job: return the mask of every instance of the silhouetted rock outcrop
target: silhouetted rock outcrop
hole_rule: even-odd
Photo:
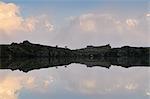
[[[112,47],[108,44],[109,45],[99,46],[90,46],[92,45],[85,47],[87,48],[85,48],[74,50],[74,52],[76,52],[78,56],[82,56],[91,57],[104,57],[107,52],[110,52],[111,48]]]
[[[150,54],[150,47],[134,47],[126,46],[119,48],[110,48],[112,47],[108,44],[109,45],[99,46],[88,46],[85,48],[73,50],[71,50],[65,47],[66,48],[57,47],[59,46],[54,47],[50,46],[46,46],[38,44],[33,44],[28,41],[23,41],[23,43],[18,43],[20,44],[14,43],[13,43],[10,45],[0,45],[0,49],[1,53],[0,54],[0,58],[9,58],[24,57],[59,57],[91,57],[89,58],[98,57],[145,57],[149,58]]]
[[[14,43],[13,43],[10,45],[0,45],[1,52],[0,57],[1,58],[9,58],[24,57],[55,57],[70,56],[72,55],[72,51],[69,49],[57,47],[46,46],[38,44],[33,44],[28,41],[24,41],[23,43],[18,43],[20,44]]]

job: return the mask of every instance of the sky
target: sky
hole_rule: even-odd
[[[132,46],[150,46],[150,34],[149,30],[150,20],[150,4],[149,0],[1,0],[0,3],[0,44],[9,44],[13,42],[19,43],[25,40],[29,40],[30,42],[35,43],[53,46],[57,45],[62,47],[67,46],[72,49],[86,47],[84,46],[91,45],[99,46],[102,45],[109,44],[113,47],[118,47],[127,45]]]

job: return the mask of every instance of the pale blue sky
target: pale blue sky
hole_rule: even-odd
[[[101,45],[110,43],[113,47],[126,45],[137,46],[149,46],[150,44],[148,43],[149,39],[148,36],[149,34],[148,29],[149,17],[147,16],[149,13],[149,5],[148,0],[2,0],[3,3],[7,4],[12,3],[18,7],[19,7],[19,15],[16,14],[16,18],[20,17],[24,20],[29,20],[32,16],[32,24],[33,26],[31,31],[25,30],[21,31],[17,29],[15,29],[10,25],[12,31],[7,31],[5,27],[0,27],[0,43],[20,42],[27,39],[28,40],[35,43],[39,43],[47,45],[51,45],[68,46],[71,48],[79,48],[84,47],[87,45]],[[19,27],[29,29],[29,26],[25,25],[21,26],[20,25],[16,27]],[[45,30],[45,26],[49,28],[52,31]],[[27,24],[27,22],[21,22],[21,24]],[[88,17],[84,18],[82,17],[87,15]],[[45,22],[48,23],[46,26]]]

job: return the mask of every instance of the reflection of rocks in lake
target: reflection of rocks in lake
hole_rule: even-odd
[[[31,58],[29,59],[22,59],[6,60],[2,60],[0,66],[1,64],[0,68],[3,69],[7,69],[16,70],[18,69],[22,71],[27,72],[34,69],[46,68],[51,67],[56,67],[57,69],[57,66],[67,65],[71,63],[71,62],[68,61],[63,58],[61,59],[50,58],[52,59],[46,58],[37,58],[33,59]]]
[[[150,66],[149,61],[149,60],[144,57],[142,58],[125,57],[119,57],[121,58],[113,57],[109,57],[105,58],[104,57],[100,58],[92,58],[94,59],[88,58],[41,58],[29,59],[31,58],[25,59],[16,59],[12,60],[6,59],[1,60],[0,67],[0,69],[7,69],[16,70],[20,70],[24,72],[27,72],[36,69],[47,68],[52,67],[56,67],[63,66],[68,67],[66,66],[72,63],[75,63],[84,64],[88,67],[92,67],[96,66],[108,68],[112,65],[115,65],[125,67],[125,68],[137,66],[143,66],[148,67]]]

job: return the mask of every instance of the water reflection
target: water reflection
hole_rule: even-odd
[[[1,70],[0,73],[0,99],[49,99],[50,96],[53,99],[77,99],[75,98],[82,99],[101,99],[99,98],[108,99],[126,99],[128,96],[128,99],[149,99],[149,92],[150,94],[149,85],[149,71],[150,69],[146,67],[140,68],[142,67],[130,68],[129,69],[120,67],[114,66],[109,69],[95,67],[93,68],[87,68],[83,65],[77,64],[71,64],[67,67],[69,68],[59,67],[59,69],[53,68],[37,70],[32,71],[28,73],[25,73],[17,71],[12,72],[9,70]],[[122,97],[125,96],[125,98]]]
[[[149,64],[145,64],[148,63],[144,61],[126,60],[126,63],[120,60],[118,61],[113,60],[109,59],[108,61],[104,61],[104,59],[82,59],[74,60],[68,59],[70,60],[62,59],[33,59],[29,60],[23,59],[25,60],[6,60],[1,62],[0,79],[0,99],[57,99],[149,99],[150,93],[149,77],[150,71]],[[86,66],[101,66],[106,68],[95,67],[91,68],[87,68]],[[20,71],[15,69],[18,69],[29,73],[20,72]],[[46,68],[49,67],[54,67],[56,66],[59,68]],[[125,64],[121,67],[116,65],[121,65],[119,64]],[[130,66],[133,65],[137,66],[139,67],[134,67]],[[9,69],[16,70],[16,71],[7,70]],[[145,67],[138,65],[143,64]],[[125,67],[131,67],[133,68],[123,68]],[[75,64],[79,62],[81,64]],[[63,67],[67,65],[67,68]],[[4,66],[8,66],[5,69]],[[39,68],[41,70],[35,70]],[[21,67],[25,66],[25,68]],[[110,65],[115,64],[112,66]]]
[[[57,67],[63,66],[67,67],[69,64],[74,63],[84,64],[88,67],[93,67],[97,66],[101,67],[110,68],[112,64],[113,65],[121,66],[126,68],[138,66],[150,67],[149,59],[144,57],[137,58],[135,57],[108,57],[92,58],[87,58],[83,57],[85,58],[37,58],[31,59],[27,58],[17,59],[1,59],[0,64],[0,69],[4,69],[19,70],[25,72],[26,72],[37,69],[46,68],[54,67],[59,68]]]

